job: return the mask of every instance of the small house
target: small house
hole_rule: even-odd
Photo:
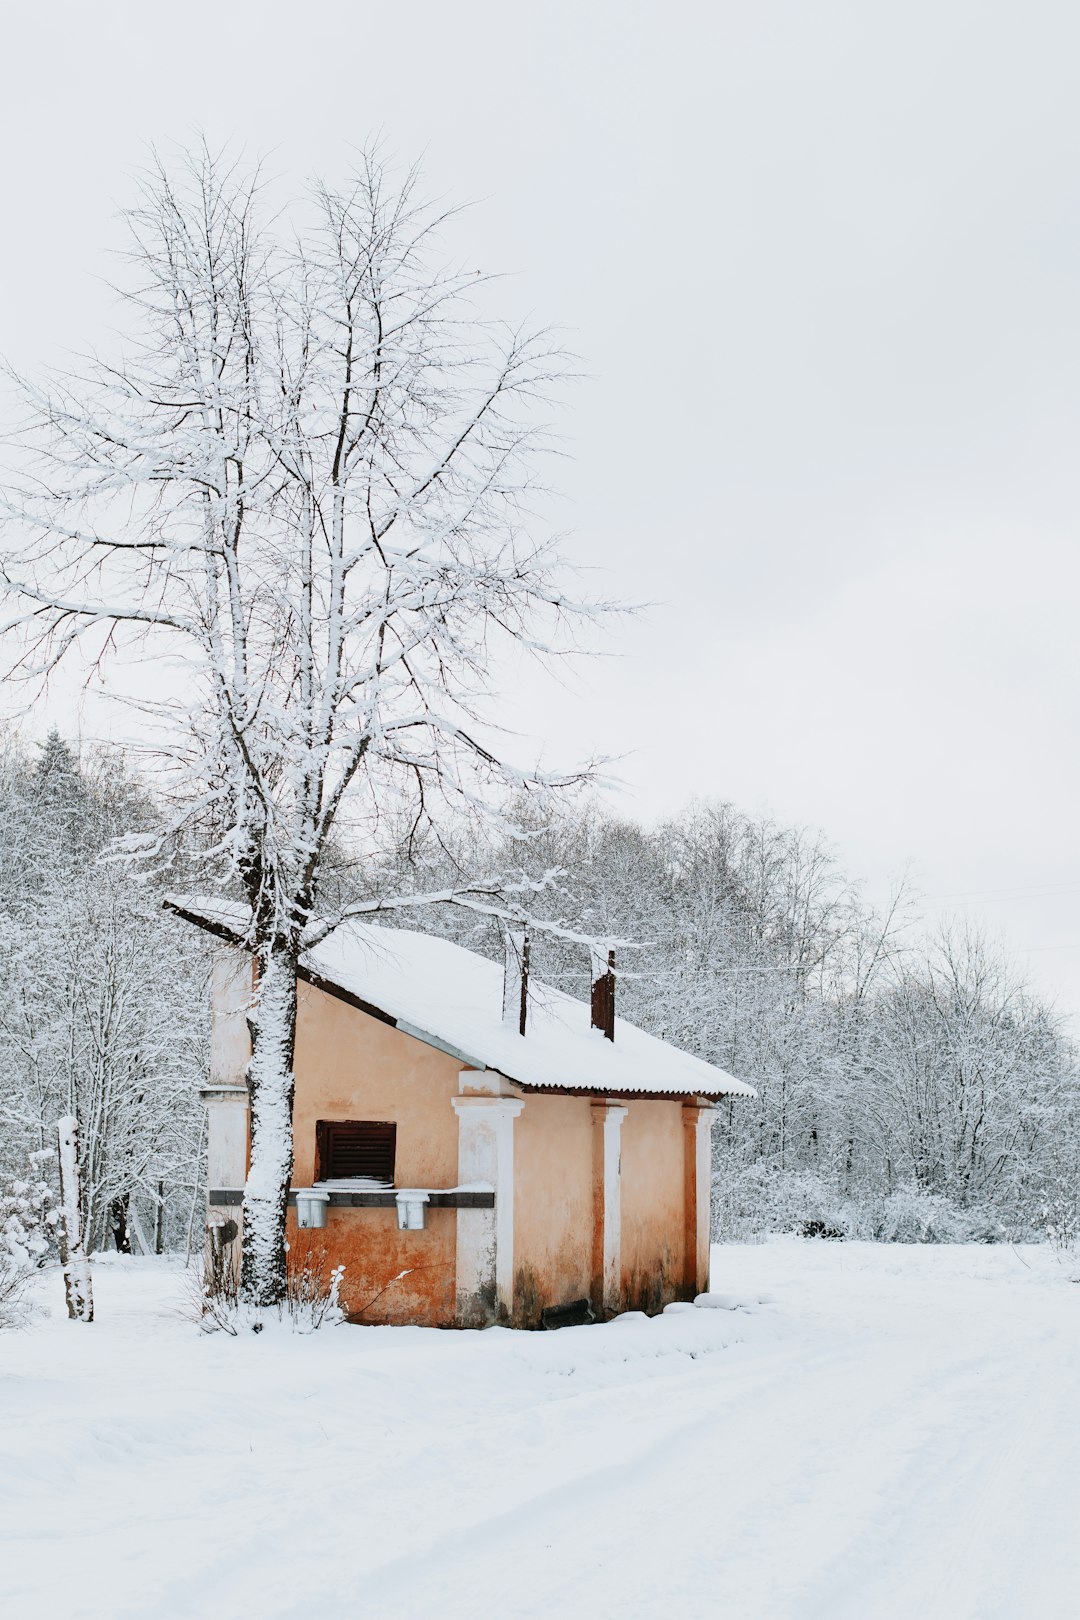
[[[615,974],[599,973],[586,1003],[529,978],[527,951],[509,951],[506,967],[428,933],[350,921],[301,958],[295,1052],[294,1157],[289,1225],[316,1226],[329,1264],[344,1266],[340,1297],[356,1321],[437,1326],[541,1326],[545,1312],[588,1300],[598,1319],[632,1308],[652,1312],[708,1289],[709,1273],[711,1132],[717,1098],[754,1095],[751,1087],[615,1016]],[[172,908],[222,940],[214,967],[208,1142],[208,1219],[235,1234],[247,1168],[247,1017],[252,985],[251,957],[235,945],[243,918],[226,902],[182,900]]]

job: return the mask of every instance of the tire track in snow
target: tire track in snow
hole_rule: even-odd
[[[856,1546],[840,1556],[807,1598],[806,1620],[909,1620],[914,1613],[927,1620],[1070,1620],[1080,1611],[1080,1480],[1073,1453],[1080,1403],[1069,1382],[1075,1342],[1056,1333],[981,1361],[975,1386],[965,1381],[963,1411],[928,1427],[904,1477],[890,1497],[886,1511],[864,1527]],[[1017,1350],[1027,1353],[1020,1379],[1017,1375]],[[1048,1364],[1056,1361],[1061,1377],[1050,1377]],[[1043,1548],[1040,1559],[1030,1556],[1035,1546]],[[1028,1548],[1028,1555],[1017,1559],[1018,1548]]]
[[[773,1527],[822,1497],[822,1486],[833,1466],[824,1436],[851,1387],[861,1353],[823,1350],[794,1364],[785,1356],[765,1373],[727,1387],[721,1373],[713,1390],[696,1389],[696,1413],[618,1465],[605,1464],[538,1490],[505,1512],[493,1514],[463,1532],[444,1534],[420,1553],[394,1559],[367,1575],[363,1599],[388,1620],[437,1611],[449,1620],[471,1614],[478,1582],[498,1547],[500,1566],[513,1571],[518,1587],[498,1585],[500,1614],[513,1617],[551,1610],[568,1614],[694,1617],[745,1614],[749,1620],[789,1612],[779,1588],[793,1583],[767,1573],[778,1550],[788,1559],[791,1535],[777,1539]],[[762,1434],[757,1399],[766,1394],[770,1434],[792,1437],[809,1456],[795,1467],[790,1449],[777,1445],[769,1455],[769,1434]],[[765,1577],[741,1588],[735,1568],[750,1561]],[[740,1434],[732,1406],[747,1399],[751,1415]],[[910,1403],[910,1389],[890,1402],[897,1423]],[[319,1602],[334,1617],[356,1611],[335,1607],[329,1592]],[[584,1540],[577,1532],[586,1521],[592,1527]],[[807,1406],[818,1416],[807,1425]],[[717,1577],[732,1589],[716,1590]]]
[[[1035,1424],[1002,1406],[1016,1390],[1016,1358],[1028,1354],[1036,1365],[1030,1381],[1058,1389],[1041,1335],[1019,1335],[994,1355],[965,1335],[951,1352],[933,1334],[918,1356],[910,1339],[880,1347],[868,1382],[866,1343],[807,1358],[787,1387],[774,1389],[748,1422],[732,1418],[730,1392],[698,1390],[699,1414],[637,1457],[633,1466],[602,1467],[541,1492],[461,1534],[442,1537],[417,1558],[395,1560],[373,1573],[364,1590],[387,1620],[438,1611],[449,1620],[468,1614],[492,1556],[513,1578],[498,1585],[500,1613],[509,1617],[538,1612],[711,1620],[730,1615],[752,1620],[878,1620],[988,1616],[1017,1620],[1053,1612],[997,1605],[998,1585],[980,1587],[973,1575],[1010,1512],[1009,1480],[1045,1460],[1049,1407]],[[1064,1572],[1055,1567],[1046,1584],[1060,1592]],[[968,1551],[958,1562],[956,1542],[967,1533]]]

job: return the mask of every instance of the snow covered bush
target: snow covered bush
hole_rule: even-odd
[[[31,1180],[19,1179],[11,1182],[7,1192],[0,1195],[0,1262],[29,1271],[43,1264],[55,1242],[58,1214],[54,1192],[47,1182],[40,1178],[40,1170],[44,1162],[54,1157],[50,1149],[30,1155]]]
[[[997,1242],[1006,1235],[1003,1226],[985,1208],[961,1208],[941,1194],[930,1193],[915,1186],[904,1186],[882,1198],[845,1209],[846,1236],[882,1242],[913,1243]]]
[[[735,1239],[767,1233],[803,1233],[808,1227],[843,1234],[834,1194],[822,1177],[811,1172],[797,1171],[777,1171],[759,1161],[733,1173],[717,1173],[713,1185],[713,1222],[715,1235]]]
[[[236,1229],[234,1222],[231,1235],[225,1227],[207,1226],[205,1233],[202,1253],[192,1272],[191,1302],[193,1315],[201,1328],[207,1332],[223,1331],[232,1335],[236,1335],[239,1292],[239,1268],[233,1242]]]
[[[1058,1178],[1055,1188],[1048,1196],[1042,1210],[1042,1228],[1047,1241],[1051,1244],[1059,1261],[1067,1270],[1072,1281],[1080,1281],[1080,1182],[1074,1177],[1063,1176]]]
[[[28,1312],[27,1288],[31,1274],[45,1262],[54,1243],[58,1218],[53,1191],[45,1180],[39,1179],[42,1162],[53,1156],[48,1151],[31,1155],[31,1179],[21,1179],[11,1182],[6,1193],[0,1194],[0,1328],[22,1324]]]
[[[856,1197],[842,1198],[822,1175],[801,1171],[776,1171],[759,1161],[738,1172],[716,1174],[713,1191],[714,1234],[720,1238],[741,1239],[766,1234],[789,1234],[798,1236],[899,1243],[997,1242],[1009,1235],[1001,1222],[985,1207],[962,1208],[945,1196],[907,1184],[883,1196],[864,1193]]]

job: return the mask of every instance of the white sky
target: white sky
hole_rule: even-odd
[[[909,863],[936,906],[961,901],[1004,935],[1040,986],[1080,1013],[1076,608],[1080,595],[1078,532],[1080,12],[1072,1],[909,0],[902,6],[838,0],[544,0],[544,4],[189,1],[181,6],[57,1],[6,9],[1,181],[0,352],[24,368],[106,335],[113,306],[99,281],[144,143],[206,136],[273,153],[279,170],[341,172],[348,148],[378,132],[403,160],[424,153],[430,190],[478,203],[461,236],[479,267],[510,270],[509,305],[566,327],[590,374],[566,415],[565,508],[571,553],[626,596],[655,603],[561,691],[513,677],[511,699],[519,728],[561,762],[598,750],[621,755],[626,808],[649,816],[706,793],[822,827],[875,895]]]

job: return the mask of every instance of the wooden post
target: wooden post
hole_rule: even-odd
[[[154,1253],[159,1256],[163,1254],[164,1198],[164,1185],[163,1180],[159,1179],[157,1185],[157,1201],[155,1209],[154,1228]]]
[[[60,1249],[69,1319],[87,1322],[93,1321],[93,1302],[90,1269],[85,1249],[81,1227],[78,1123],[75,1116],[64,1116],[57,1124],[61,1198]]]

